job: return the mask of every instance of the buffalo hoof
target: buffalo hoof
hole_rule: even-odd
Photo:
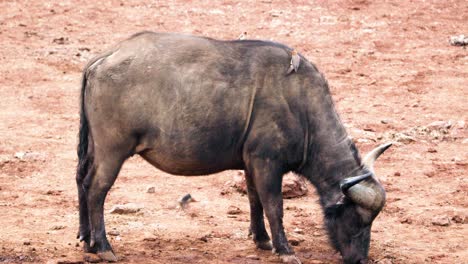
[[[97,254],[101,260],[103,260],[109,262],[117,262],[118,259],[117,258],[113,252],[109,250],[110,251],[98,252]]]
[[[95,254],[97,251],[97,250],[89,245],[90,244],[85,241],[84,242],[83,247],[84,252],[87,253],[91,253]]]
[[[265,241],[259,241],[255,242],[256,246],[258,249],[267,250],[272,250],[273,248],[272,242],[269,240]]]
[[[282,263],[295,264],[302,264],[302,263],[296,255],[280,255],[280,256]]]

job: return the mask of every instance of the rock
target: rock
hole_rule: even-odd
[[[382,259],[375,263],[382,264],[391,264],[395,263],[391,260],[393,259],[386,258]]]
[[[27,241],[23,242],[23,245],[31,245],[31,242],[30,241]]]
[[[136,213],[142,210],[143,208],[143,206],[131,203],[127,203],[129,204],[119,205],[115,205],[110,211],[111,214],[131,214]]]
[[[234,206],[230,205],[232,206],[229,206],[227,213],[229,215],[237,215],[241,213],[242,212],[239,207]]]
[[[304,234],[304,231],[303,230],[296,227],[296,228],[292,231],[298,234]]]
[[[308,191],[305,179],[293,173],[289,173],[283,176],[283,186],[282,190],[283,194],[283,197],[287,199],[289,198],[293,198],[302,196],[307,195]]]
[[[401,177],[401,173],[399,172],[395,172],[394,175],[395,176],[399,177],[400,175]]]
[[[247,259],[258,260],[260,259],[258,256],[253,254],[254,255],[250,255],[246,256]]]
[[[285,199],[298,197],[306,195],[308,191],[305,179],[293,173],[289,173],[283,176],[283,186],[282,188],[283,196]],[[230,192],[227,189],[231,188],[238,192],[245,194],[247,193],[247,189],[246,184],[244,173],[240,170],[233,178],[232,180],[225,183],[224,190],[220,193],[225,194]]]
[[[468,44],[468,36],[466,36],[462,34],[462,35],[455,36],[451,36],[449,42],[451,45],[456,46],[467,46]]]
[[[438,130],[449,129],[453,126],[452,121],[436,121],[427,125],[426,127],[431,130]]]
[[[440,217],[436,217],[432,219],[432,224],[438,226],[449,226],[451,224],[450,219],[446,216],[438,216]]]
[[[464,224],[468,222],[467,219],[467,217],[462,215],[454,215],[452,218],[452,219],[455,223]]]
[[[318,231],[316,231],[312,234],[315,238],[316,237],[322,236],[322,233]]]
[[[155,187],[153,186],[149,187],[148,187],[146,191],[148,193],[155,193]]]
[[[147,236],[143,238],[143,241],[148,241],[152,242],[157,240],[156,237],[148,236]]]
[[[417,141],[412,137],[403,133],[401,133],[395,132],[397,133],[392,133],[390,136],[390,138],[396,141],[404,144],[408,144]]]
[[[24,152],[16,152],[14,155],[14,157],[18,159],[23,160],[26,153]]]
[[[431,153],[435,153],[438,151],[434,148],[429,148],[428,147],[427,152]]]
[[[63,225],[54,225],[49,229],[52,230],[59,230],[64,229],[67,227]]]
[[[45,154],[37,152],[16,152],[13,156],[21,161],[45,161],[47,157]]]
[[[108,235],[113,236],[119,236],[120,234],[120,232],[116,230],[111,230],[107,232]]]
[[[427,171],[422,174],[426,175],[428,177],[432,178],[433,177],[437,174],[436,173],[435,171]]]
[[[409,217],[403,217],[400,219],[400,223],[405,224],[412,224],[413,222],[413,220]]]
[[[299,240],[294,238],[290,238],[289,241],[289,243],[293,246],[298,246],[302,241]]]
[[[228,193],[230,192],[226,190],[228,189],[233,189],[238,192],[241,193],[245,194],[247,193],[247,189],[246,184],[244,173],[243,171],[239,171],[234,175],[232,180],[225,183],[222,193]]]

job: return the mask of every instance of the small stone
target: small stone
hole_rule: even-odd
[[[391,259],[385,258],[380,260],[376,263],[381,264],[392,264],[394,263]]]
[[[64,229],[67,227],[63,225],[54,225],[49,229],[52,230],[59,230]]]
[[[323,235],[319,232],[317,231],[313,233],[313,236],[318,237]]]
[[[434,177],[436,174],[436,172],[434,171],[427,171],[423,173],[425,174],[423,175],[425,175],[430,178]]]
[[[142,210],[143,208],[143,206],[131,203],[127,203],[129,204],[119,205],[115,205],[110,211],[111,214],[133,214],[138,212]]]
[[[236,215],[241,213],[242,212],[239,207],[234,206],[230,205],[232,206],[229,206],[227,213],[229,215]]]
[[[446,216],[441,216],[433,218],[432,223],[433,225],[440,226],[449,226],[451,224],[450,219]]]
[[[388,124],[389,122],[390,121],[385,119],[380,121],[382,124]]]
[[[208,243],[208,238],[206,235],[201,237],[198,239],[206,243],[207,241]]]
[[[148,193],[155,193],[155,187],[153,186],[149,187],[148,187],[146,191]]]
[[[396,177],[401,176],[401,173],[400,172],[396,172],[395,171],[394,176],[398,176]]]
[[[304,234],[304,231],[302,229],[296,228],[292,231],[298,234]]]
[[[31,245],[31,242],[30,241],[27,241],[23,242],[23,245]]]
[[[152,241],[150,242],[155,241],[156,241],[156,238],[154,237],[148,237],[150,236],[143,238],[143,241]]]
[[[429,148],[428,147],[427,152],[431,153],[435,153],[438,151],[434,148]]]
[[[114,236],[119,236],[120,234],[121,233],[116,230],[111,230],[107,232],[109,234],[107,235]]]
[[[290,244],[293,246],[297,246],[302,242],[296,239],[289,239]]]
[[[400,223],[405,224],[412,224],[413,222],[413,220],[409,217],[404,217],[400,219]]]
[[[435,121],[426,126],[429,129],[433,130],[450,129],[452,126],[453,125],[451,121]]]
[[[254,255],[250,255],[246,256],[247,259],[258,260],[260,259],[258,256],[253,254]]]
[[[456,215],[452,217],[452,220],[456,223],[463,224],[467,223],[467,218],[466,216]]]
[[[287,199],[299,197],[306,195],[308,192],[307,186],[306,182],[303,177],[297,175],[293,173],[289,173],[283,176],[282,193],[284,198]]]

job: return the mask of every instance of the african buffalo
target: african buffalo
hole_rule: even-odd
[[[79,160],[76,177],[79,199],[79,239],[84,242],[85,251],[97,253],[100,258],[107,261],[117,260],[106,237],[103,212],[105,198],[125,160],[136,153],[159,169],[175,175],[204,175],[230,169],[245,170],[251,218],[250,230],[256,247],[277,252],[284,262],[300,263],[287,241],[283,226],[282,175],[291,170],[309,180],[317,189],[325,215],[325,221],[332,244],[341,254],[345,263],[363,263],[367,261],[372,223],[385,204],[385,191],[373,173],[373,163],[391,144],[386,144],[374,150],[362,161],[355,145],[349,137],[334,107],[327,81],[314,65],[300,55],[298,67],[288,73],[293,49],[278,43],[254,40],[221,41],[208,38],[164,33],[142,32],[131,37],[88,63],[84,70],[81,93],[81,107],[78,152]],[[272,243],[264,225],[264,211],[271,227]]]

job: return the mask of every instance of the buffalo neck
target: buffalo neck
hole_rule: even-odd
[[[313,95],[309,101],[309,110],[307,114],[309,129],[309,145],[306,164],[300,173],[308,179],[316,188],[321,198],[320,199],[322,206],[328,206],[337,202],[342,196],[339,184],[341,180],[348,177],[357,175],[362,171],[360,155],[354,143],[347,133],[346,130],[337,113],[326,82]]]

